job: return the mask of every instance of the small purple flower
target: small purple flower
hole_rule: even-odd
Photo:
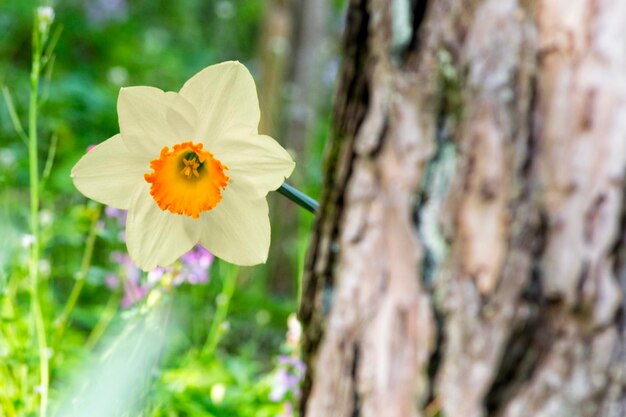
[[[116,251],[111,254],[111,260],[120,266],[120,277],[113,274],[106,275],[105,284],[109,289],[117,289],[122,283],[124,294],[121,304],[123,308],[129,307],[145,297],[151,289],[155,287],[167,276],[176,275],[171,282],[177,286],[185,282],[192,284],[197,284],[207,282],[209,278],[209,270],[214,260],[214,256],[200,245],[196,245],[191,251],[183,255],[181,264],[177,266],[158,267],[148,273],[147,278],[142,283],[142,272],[134,263],[127,253]],[[119,219],[126,215],[125,211],[107,207],[104,211],[108,217]]]
[[[193,285],[207,282],[209,278],[209,269],[214,260],[214,256],[210,252],[200,245],[196,245],[193,249],[182,256],[181,258],[183,266],[178,275],[174,280],[174,285],[179,285],[186,282]]]
[[[159,267],[158,267],[153,270],[149,272],[148,273],[148,282],[152,284],[156,284],[163,276],[166,273],[165,268]]]
[[[278,359],[278,363],[287,367],[288,368],[293,369],[294,373],[301,376],[304,375],[305,369],[306,371],[306,366],[302,360],[298,358],[291,356],[284,355],[280,355]]]
[[[116,251],[111,254],[111,259],[120,265],[124,274],[125,278],[123,281],[124,296],[121,302],[121,306],[125,308],[132,306],[135,303],[145,297],[149,289],[147,285],[140,283],[141,279],[141,271],[136,266],[127,254]]]
[[[112,274],[107,274],[104,281],[106,287],[112,290],[114,290],[118,288],[120,284],[120,280],[119,279],[116,275]]]
[[[140,285],[136,282],[128,280],[124,282],[124,296],[121,301],[121,305],[124,309],[130,307],[145,297],[148,291],[148,287],[144,285]]]
[[[288,378],[287,373],[285,369],[281,369],[276,373],[275,380],[275,384],[269,396],[270,400],[274,402],[278,402],[283,400],[288,393],[289,389],[287,378]]]
[[[127,213],[127,211],[118,209],[109,206],[105,206],[105,213],[106,217],[113,219],[116,219],[121,227],[124,227],[126,223]]]
[[[116,218],[120,210],[110,206],[106,206],[105,209],[105,215],[110,218]]]
[[[136,266],[130,257],[125,253],[118,251],[114,251],[111,255],[111,259],[122,267],[124,272],[127,279],[134,282],[139,282],[141,276],[141,272]]]
[[[278,359],[279,368],[276,373],[276,377],[275,384],[270,394],[270,400],[276,402],[283,401],[290,392],[297,398],[300,394],[300,384],[304,376],[306,368],[304,363],[298,358],[282,355]]]

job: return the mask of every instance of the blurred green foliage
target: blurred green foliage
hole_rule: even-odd
[[[128,309],[120,308],[121,290],[106,287],[106,276],[119,273],[120,266],[110,257],[113,251],[125,251],[118,226],[101,214],[101,208],[75,191],[68,172],[88,147],[118,133],[116,103],[119,87],[131,85],[153,85],[165,90],[178,90],[184,81],[200,69],[217,62],[236,58],[258,75],[258,42],[266,0],[59,0],[54,2],[55,18],[51,34],[54,52],[44,72],[40,90],[39,123],[39,166],[44,175],[40,192],[42,308],[46,319],[51,368],[51,398],[53,407],[85,359],[102,353],[110,330],[150,308],[145,300]],[[177,319],[149,391],[142,396],[145,416],[274,416],[284,412],[285,405],[268,397],[275,384],[274,371],[278,354],[296,354],[284,347],[287,316],[297,308],[296,277],[287,277],[289,285],[273,285],[274,276],[264,267],[242,269],[237,276],[237,288],[229,301],[227,316],[219,324],[219,347],[208,355],[205,348],[217,312],[224,301],[224,280],[229,266],[219,263],[213,266],[209,284],[159,288],[160,297]],[[0,416],[35,415],[38,391],[37,352],[34,346],[27,282],[28,270],[28,146],[16,132],[11,106],[26,131],[28,108],[33,12],[40,3],[33,0],[0,0],[0,84],[4,91],[0,104],[0,348]],[[299,160],[301,187],[316,196],[321,181],[319,169],[323,145],[328,129],[328,116],[319,116],[304,160]],[[300,231],[293,263],[301,265],[313,217],[303,211],[294,227]],[[67,322],[60,319],[84,266],[86,273],[76,304],[71,306]],[[86,253],[86,242],[90,233],[95,233],[93,254]],[[333,1],[335,14],[339,14],[342,1]]]

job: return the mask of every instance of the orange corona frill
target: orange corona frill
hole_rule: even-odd
[[[173,213],[198,218],[201,212],[213,209],[222,200],[222,191],[226,188],[229,177],[223,172],[228,169],[208,151],[203,150],[203,145],[190,142],[184,142],[173,146],[172,150],[165,146],[161,151],[159,158],[151,161],[150,166],[154,172],[143,175],[145,180],[151,184],[150,193],[161,210],[168,210]]]

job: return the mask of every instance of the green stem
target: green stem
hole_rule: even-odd
[[[92,213],[92,220],[86,241],[81,264],[80,270],[73,287],[67,302],[61,314],[55,322],[56,332],[56,343],[59,343],[63,335],[68,319],[76,304],[81,293],[90,267],[97,234],[97,225],[101,212],[101,205],[98,205],[94,213]]]
[[[97,322],[86,341],[85,346],[87,350],[93,349],[97,344],[109,326],[118,310],[120,300],[120,296],[114,293],[110,297],[104,309],[100,315],[99,321]]]
[[[47,180],[49,179],[52,168],[54,161],[57,146],[58,142],[58,137],[56,134],[52,136],[51,141],[43,171],[41,176],[40,187],[41,191],[43,191],[45,187]]]
[[[48,401],[49,379],[49,359],[45,326],[41,305],[39,290],[39,278],[38,274],[40,246],[39,209],[39,187],[37,122],[39,81],[41,69],[41,59],[43,37],[39,29],[39,19],[35,13],[32,41],[32,66],[30,78],[29,125],[29,141],[28,145],[29,157],[30,199],[30,224],[33,237],[33,243],[30,249],[29,268],[31,299],[31,306],[38,349],[40,381],[39,386],[40,398],[39,417],[46,417]]]
[[[206,342],[202,350],[202,355],[206,357],[210,357],[214,354],[215,350],[224,331],[223,324],[227,316],[230,301],[235,289],[238,270],[236,266],[220,262],[220,270],[226,270],[222,275],[224,280],[222,289],[220,293],[216,298],[217,307],[214,315]]]
[[[301,192],[294,187],[290,185],[285,182],[276,191],[302,207],[310,212],[315,214],[319,207],[319,203],[309,196]]]

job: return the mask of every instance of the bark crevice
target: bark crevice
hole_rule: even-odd
[[[369,58],[369,14],[365,0],[351,2],[346,14],[346,29],[343,39],[343,55],[334,110],[333,125],[325,158],[323,191],[320,200],[320,211],[315,221],[313,237],[307,259],[303,281],[302,301],[299,311],[299,316],[305,330],[303,337],[303,356],[308,369],[303,382],[300,404],[300,414],[305,415],[306,406],[315,376],[314,365],[318,349],[325,333],[325,322],[332,306],[335,282],[334,267],[340,250],[338,239],[340,224],[343,213],[345,188],[350,177],[355,156],[353,145],[356,135],[365,116],[369,101],[369,88],[370,66],[367,62]]]
[[[361,403],[359,391],[357,386],[358,376],[359,363],[360,359],[360,347],[356,342],[353,347],[353,355],[351,371],[351,378],[353,382],[352,391],[352,402],[353,400],[351,417],[360,417],[361,413]]]
[[[427,10],[430,2],[427,0],[412,0],[412,36],[408,46],[405,51],[404,62],[406,63],[409,58],[412,52],[418,50],[420,47],[420,34],[423,22],[427,14]]]

